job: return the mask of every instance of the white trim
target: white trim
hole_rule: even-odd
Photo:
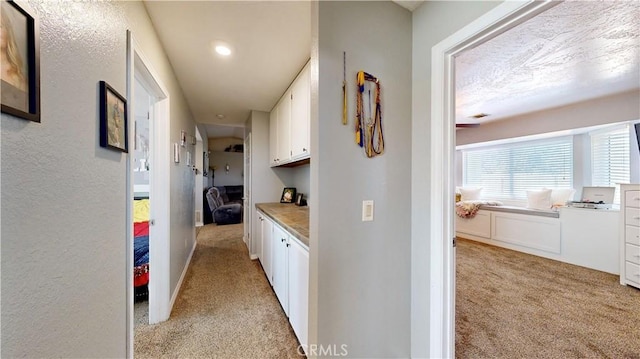
[[[450,358],[455,357],[455,249],[450,244],[454,236],[453,225],[453,189],[454,185],[453,162],[455,146],[455,135],[453,62],[455,54],[474,47],[553,6],[558,3],[531,2],[504,2],[436,45],[432,48],[431,85],[431,120],[430,124],[431,142],[430,154],[413,154],[420,156],[430,156],[431,164],[430,182],[431,212],[430,297],[429,310],[430,320],[429,357]]]
[[[127,92],[130,112],[135,99],[134,88],[136,78],[142,82],[156,101],[151,111],[150,129],[151,133],[151,165],[153,169],[150,174],[150,191],[154,192],[150,200],[150,218],[155,224],[150,226],[150,236],[153,240],[153,245],[149,248],[150,265],[153,269],[154,275],[150,276],[149,287],[149,324],[157,323],[168,319],[171,308],[170,303],[170,241],[169,234],[170,214],[169,210],[170,198],[170,187],[169,164],[171,160],[171,153],[169,144],[170,100],[165,86],[159,81],[159,77],[143,54],[131,31],[127,31]],[[132,214],[128,213],[127,218],[129,229],[127,237],[127,315],[127,357],[133,357],[134,328],[133,321],[133,227]],[[128,212],[132,212],[133,174],[129,154],[128,187]],[[130,134],[133,134],[133,121],[129,121]],[[130,148],[133,148],[133,136],[130,136]]]
[[[176,300],[181,288],[183,281],[190,266],[191,261],[197,245],[197,241],[194,241],[192,248],[188,257],[182,273],[177,283],[175,292],[174,293],[171,298],[169,308],[172,308]]]
[[[134,340],[134,295],[133,278],[134,274],[133,267],[134,261],[133,250],[133,207],[134,181],[133,166],[131,165],[132,157],[131,150],[127,155],[127,170],[126,181],[127,185],[126,192],[127,203],[126,210],[127,231],[126,236],[126,272],[126,318],[126,358],[133,358],[134,354],[134,350],[133,346]],[[134,63],[133,58],[132,37],[130,31],[127,31],[127,98],[129,103],[127,116],[129,120],[128,134],[134,134],[133,98],[134,80],[132,63]],[[132,144],[134,140],[133,136],[129,136],[129,148],[133,148]]]

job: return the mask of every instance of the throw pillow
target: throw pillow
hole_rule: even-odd
[[[572,188],[551,188],[552,191],[551,196],[551,203],[553,207],[561,206],[565,206],[567,202],[573,200],[574,195],[576,191]]]
[[[551,208],[551,197],[552,189],[544,189],[546,190],[532,191],[527,191],[527,208],[535,209],[548,210]]]
[[[476,200],[480,200],[481,197],[482,187],[478,188],[469,188],[461,187],[460,190],[461,196],[461,200],[464,201]]]

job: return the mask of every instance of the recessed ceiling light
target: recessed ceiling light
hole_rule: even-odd
[[[215,51],[219,54],[224,56],[228,56],[231,54],[231,50],[229,47],[222,45],[216,45],[215,47]]]
[[[215,116],[219,119],[223,119],[225,116],[222,114],[218,114]]]

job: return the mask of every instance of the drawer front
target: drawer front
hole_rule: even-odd
[[[628,225],[636,226],[640,227],[640,209],[639,209],[627,207],[625,209],[625,223]]]
[[[629,191],[625,191],[625,199],[626,207],[629,207],[640,208],[640,191],[634,190],[627,190]]]
[[[625,228],[625,242],[627,243],[634,244],[638,246],[640,246],[640,227],[632,226],[627,225]]]
[[[637,284],[640,284],[640,265],[628,262],[626,262],[625,265],[625,278],[629,281],[631,281]]]
[[[640,246],[636,246],[628,243],[625,246],[625,255],[626,261],[634,263],[640,265]]]

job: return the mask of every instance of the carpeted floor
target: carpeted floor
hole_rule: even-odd
[[[618,276],[459,238],[457,242],[456,341],[456,357],[463,358],[640,358],[640,290],[620,285]]]
[[[195,252],[169,321],[155,325],[136,325],[134,350],[136,358],[279,358],[301,358],[297,351],[298,342],[258,262],[250,260],[246,246],[242,240],[243,224],[219,226],[214,224],[204,226],[198,234]]]

